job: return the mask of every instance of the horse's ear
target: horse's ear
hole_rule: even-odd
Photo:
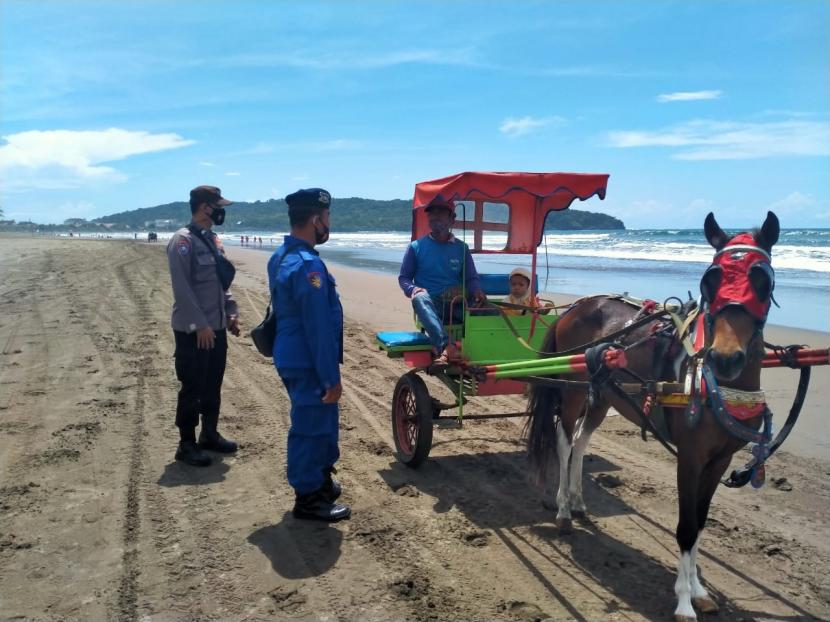
[[[774,244],[778,241],[780,230],[780,225],[777,217],[773,212],[768,211],[767,217],[761,228],[760,232],[756,241],[764,248],[769,251]]]
[[[730,238],[720,227],[716,221],[713,213],[711,211],[705,219],[704,230],[707,241],[717,250],[721,250],[726,244]]]

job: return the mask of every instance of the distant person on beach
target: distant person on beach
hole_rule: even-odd
[[[332,522],[348,518],[351,512],[349,506],[335,503],[341,494],[341,486],[332,478],[338,458],[339,402],[342,392],[339,366],[343,359],[343,312],[334,280],[314,247],[328,241],[331,195],[320,187],[300,190],[286,197],[291,232],[268,261],[269,285],[277,321],[277,331],[273,352],[274,364],[290,398],[290,426],[287,445],[287,478],[296,495],[293,514],[297,519],[313,519]]]
[[[454,203],[435,198],[425,209],[428,215],[430,234],[410,243],[402,262],[398,279],[400,287],[411,300],[416,315],[426,331],[434,352],[441,362],[456,360],[459,355],[456,345],[451,341],[444,327],[450,320],[451,307],[454,322],[461,322],[463,318],[463,303],[452,300],[461,294],[463,278],[468,296],[475,304],[486,303],[486,297],[480,286],[478,274],[468,247],[454,236],[451,230],[455,220],[455,208]]]
[[[510,294],[504,301],[510,304],[523,307],[536,308],[542,306],[540,302],[536,296],[531,297],[530,287],[531,283],[531,275],[530,271],[522,267],[516,267],[511,272],[509,276],[509,288]],[[529,309],[511,308],[503,308],[504,315],[525,315]]]
[[[237,304],[229,292],[235,269],[225,257],[221,242],[212,229],[213,225],[221,225],[225,218],[225,207],[233,202],[222,198],[220,189],[212,186],[200,186],[190,191],[191,223],[175,232],[166,247],[174,297],[172,323],[175,339],[175,365],[177,377],[181,383],[176,412],[176,424],[179,428],[180,442],[174,458],[194,466],[209,466],[212,459],[203,449],[227,454],[237,451],[237,443],[224,438],[217,430],[221,399],[221,387],[225,370],[227,351],[227,329],[237,337],[240,333]],[[201,413],[202,425],[197,446],[195,432]]]

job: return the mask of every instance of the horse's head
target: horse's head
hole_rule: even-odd
[[[704,228],[707,240],[716,250],[712,264],[703,275],[700,285],[701,292],[706,308],[710,347],[706,355],[706,361],[719,379],[725,381],[734,380],[743,372],[749,358],[756,351],[763,353],[761,334],[771,304],[774,285],[774,274],[771,264],[771,248],[779,238],[779,222],[774,213],[770,212],[761,228],[750,233],[741,233],[731,237],[722,230],[711,212],[706,218]]]

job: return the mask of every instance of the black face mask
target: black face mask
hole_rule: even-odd
[[[221,226],[225,220],[226,210],[223,208],[213,207],[212,211],[209,217],[213,223],[217,226]]]
[[[315,225],[315,244],[323,244],[328,241],[330,232],[330,228],[320,222],[323,227],[323,231],[321,232],[317,230]]]

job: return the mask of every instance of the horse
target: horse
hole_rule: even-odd
[[[700,353],[700,367],[709,387],[707,399],[698,401],[697,417],[692,419],[681,409],[666,409],[667,443],[677,449],[678,522],[675,535],[680,551],[675,591],[678,600],[674,614],[676,622],[696,621],[695,607],[706,614],[719,609],[699,580],[697,562],[698,544],[714,493],[735,452],[748,441],[729,432],[714,411],[721,399],[717,385],[747,395],[760,395],[760,376],[765,349],[762,333],[772,299],[775,278],[771,266],[771,250],[779,235],[779,220],[769,211],[762,228],[729,237],[709,212],[704,223],[705,238],[716,251],[714,260],[701,279],[700,315],[705,344]],[[549,461],[558,459],[559,473],[556,525],[565,534],[571,529],[572,515],[585,516],[586,510],[582,495],[582,462],[592,433],[601,423],[612,405],[630,421],[643,425],[642,415],[622,396],[598,384],[557,385],[533,384],[530,395],[526,431],[529,459],[537,480],[544,484]],[[685,367],[692,363],[675,334],[671,337],[659,318],[649,323],[642,309],[618,297],[600,295],[577,300],[548,330],[541,349],[548,354],[572,351],[632,326],[616,343],[626,348],[627,370],[644,379],[674,381],[684,377]],[[754,433],[767,422],[768,413],[755,410],[741,423]],[[623,371],[612,371],[609,378],[621,380]]]

